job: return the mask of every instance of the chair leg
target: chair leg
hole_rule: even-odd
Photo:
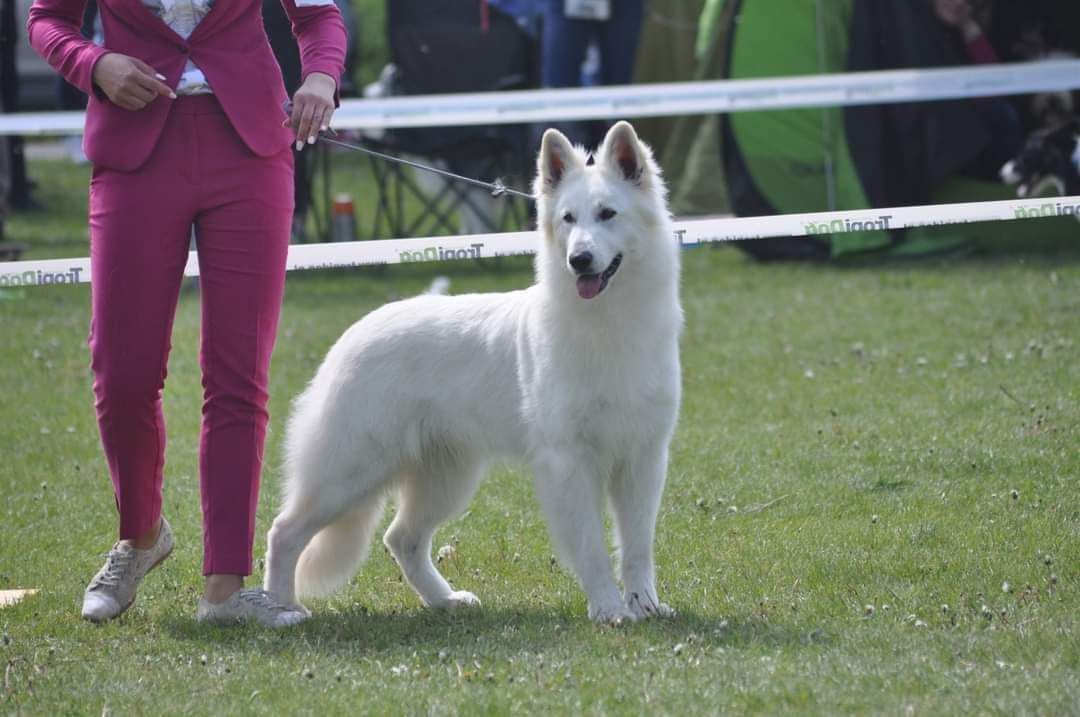
[[[376,183],[377,199],[372,228],[372,236],[376,238],[397,237],[397,224],[393,201],[395,192],[396,180],[393,166],[388,167],[383,160],[368,156],[368,160]]]
[[[461,213],[464,208],[479,219],[480,231],[491,232],[522,229],[529,220],[529,207],[514,197],[504,195],[493,208],[480,200],[473,186],[443,178],[437,190],[426,191],[410,169],[375,157],[368,157],[376,185],[377,195],[371,236],[400,238],[413,236],[461,233]],[[467,148],[457,148],[465,163],[450,160],[450,170],[465,176],[502,176],[499,171],[509,166],[503,153],[491,154],[489,146],[474,150]],[[467,151],[486,160],[478,164]]]
[[[440,231],[451,234],[458,233],[453,221],[453,209],[444,210],[443,206],[448,195],[454,191],[455,185],[451,182],[444,179],[440,190],[432,197],[420,188],[411,177],[402,176],[403,184],[409,188],[424,204],[422,211],[407,227],[408,236],[412,236],[423,230],[425,222],[431,219],[429,233],[434,234]]]

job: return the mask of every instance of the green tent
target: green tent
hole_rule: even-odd
[[[843,108],[734,112],[720,120],[726,183],[732,210],[743,215],[861,209],[873,207],[859,172],[849,136],[850,113]],[[713,43],[713,60],[719,52],[723,77],[752,78],[843,72],[849,67],[852,18],[857,2],[877,2],[881,0],[711,0],[704,9],[701,48]],[[764,240],[744,244],[745,249],[764,258],[794,252],[785,258],[824,258],[875,253],[910,255],[933,253],[972,243],[1007,241],[1015,231],[1011,223],[997,223],[917,229],[904,232],[867,232],[788,240]],[[1001,183],[969,179],[953,175],[927,189],[925,203],[1006,199],[1014,195]],[[1080,229],[1074,221],[1066,220],[1040,223],[1040,231],[1076,237]],[[688,190],[682,186],[675,199]],[[937,103],[932,112],[948,103]]]

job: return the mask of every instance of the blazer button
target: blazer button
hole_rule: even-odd
[[[179,46],[179,51],[183,54],[190,54],[190,48],[189,48],[185,46]]]

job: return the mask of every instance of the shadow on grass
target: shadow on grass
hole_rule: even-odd
[[[290,274],[286,287],[286,304],[293,309],[320,305],[328,301],[343,302],[367,310],[374,306],[423,293],[436,277],[448,277],[451,282],[449,289],[450,294],[480,291],[504,291],[523,288],[533,284],[533,267],[528,257],[504,257],[496,259],[448,261],[303,271]]]
[[[484,609],[449,612],[421,609],[400,613],[373,613],[358,607],[329,613],[316,613],[308,622],[276,632],[255,626],[218,627],[198,624],[192,619],[167,619],[161,626],[178,641],[209,642],[234,651],[285,654],[304,648],[332,654],[381,653],[449,651],[476,651],[483,637],[502,654],[583,645],[601,645],[613,642],[632,641],[667,649],[689,639],[727,648],[776,647],[829,643],[829,637],[821,630],[806,630],[789,623],[769,621],[752,616],[733,620],[690,612],[665,619],[656,619],[614,627],[594,624],[576,610],[532,610]]]
[[[859,487],[874,492],[898,492],[915,487],[914,481],[906,479],[892,479],[880,478],[871,483],[858,486]]]
[[[377,283],[390,283],[412,279],[420,281],[427,281],[439,275],[448,275],[459,278],[490,277],[503,277],[532,280],[533,272],[533,261],[531,256],[508,256],[470,260],[455,260],[358,266],[308,270],[291,275],[299,281],[313,281],[330,276],[351,276],[357,279]]]
[[[1036,266],[1046,265],[1052,267],[1069,264],[1080,263],[1080,224],[1076,224],[1074,237],[1041,237],[1037,234],[1017,237],[1012,241],[998,239],[982,241],[976,240],[952,249],[918,255],[897,256],[879,255],[869,252],[864,255],[854,255],[829,262],[834,266],[845,269],[858,270],[904,270],[913,267],[939,269],[983,265],[989,268],[1020,263],[1029,263]]]

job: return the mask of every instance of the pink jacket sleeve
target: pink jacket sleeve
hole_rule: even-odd
[[[301,62],[301,82],[312,72],[319,72],[329,75],[339,85],[344,70],[347,36],[345,26],[340,12],[333,2],[315,5],[306,4],[298,6],[295,0],[280,0],[291,21],[292,29],[298,43]]]
[[[93,70],[97,61],[108,52],[82,36],[80,31],[86,0],[35,0],[28,14],[27,31],[31,47],[69,82],[87,95],[93,92]]]

